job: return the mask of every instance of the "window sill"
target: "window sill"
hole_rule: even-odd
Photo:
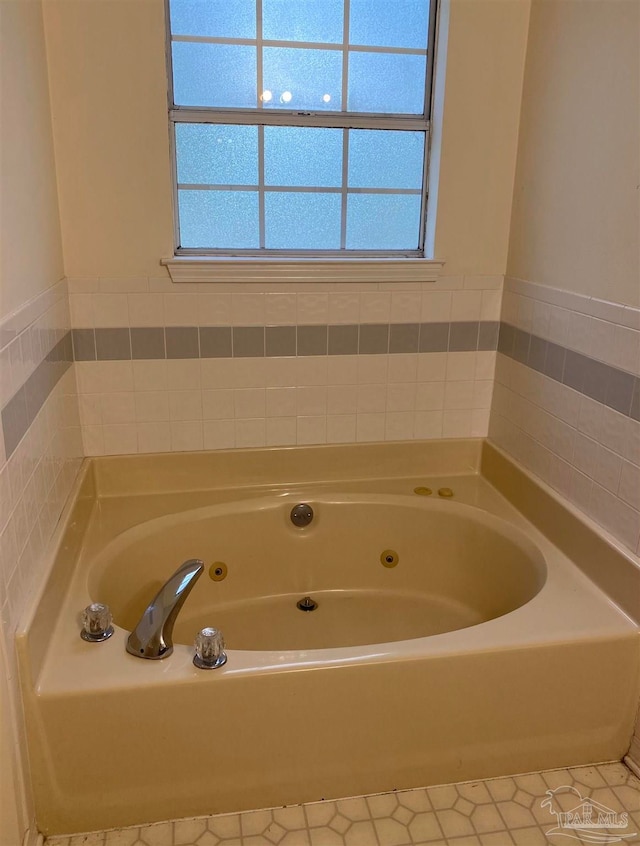
[[[173,283],[223,283],[238,282],[242,283],[279,281],[283,282],[338,282],[342,283],[383,282],[434,282],[440,274],[444,265],[443,261],[420,258],[349,258],[303,259],[238,257],[234,258],[202,257],[185,257],[179,256],[161,260],[161,264],[166,266]]]

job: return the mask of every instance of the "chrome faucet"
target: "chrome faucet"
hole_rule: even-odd
[[[153,659],[163,659],[173,652],[172,632],[177,616],[194,585],[204,570],[204,562],[195,558],[186,561],[166,582],[148,606],[137,625],[128,638],[126,648],[127,652],[140,658]]]

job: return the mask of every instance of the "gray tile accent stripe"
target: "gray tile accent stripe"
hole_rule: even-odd
[[[74,356],[76,361],[102,360],[251,357],[336,355],[463,351],[491,351],[497,348],[500,323],[493,321],[461,322],[447,323],[355,324],[259,326],[173,327],[148,327],[89,329],[73,329]]]
[[[10,457],[24,435],[35,419],[42,406],[60,379],[73,362],[73,344],[71,332],[67,332],[45,357],[21,387],[7,403],[1,412],[2,425],[6,458]]]
[[[199,331],[200,347],[200,356],[203,358],[209,358],[232,357],[232,333],[230,325],[220,327],[200,327]]]
[[[478,350],[489,351],[497,349],[500,323],[496,321],[482,321],[479,323],[478,346]]]
[[[328,347],[328,329],[327,325],[299,325],[296,327],[297,349],[296,353],[298,356],[319,355],[326,355]]]
[[[233,357],[264,357],[265,353],[265,327],[261,326],[233,326],[232,331]]]
[[[570,349],[563,347],[503,322],[500,326],[497,350],[503,354],[619,412],[640,422],[640,377]]]
[[[422,353],[427,352],[441,352],[448,351],[449,347],[450,323],[426,323],[420,324],[419,345],[418,351]]]
[[[294,356],[296,353],[296,326],[269,326],[265,328],[265,354],[269,357],[279,357]]]
[[[97,356],[96,349],[95,331],[91,329],[72,329],[73,352],[75,361],[83,361],[96,360]]]
[[[103,328],[95,330],[95,337],[97,360],[122,360],[131,359],[131,345],[130,330],[127,328]]]
[[[358,352],[361,354],[385,354],[389,348],[389,341],[390,329],[389,324],[361,324],[359,330],[359,343]]]
[[[449,334],[449,351],[472,351],[478,349],[479,322],[459,322],[451,324]]]
[[[419,342],[420,324],[390,324],[389,329],[389,353],[411,353],[419,351]]]
[[[200,357],[198,327],[165,327],[165,337],[166,359],[191,359]]]
[[[132,359],[136,360],[141,359],[160,359],[165,358],[165,336],[161,327],[134,327],[130,329],[131,341],[131,349]]]
[[[349,355],[358,353],[359,326],[354,324],[348,324],[346,325],[332,325],[328,326],[328,355]]]

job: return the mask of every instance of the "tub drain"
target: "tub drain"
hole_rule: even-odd
[[[299,610],[307,612],[316,610],[319,604],[308,596],[307,596],[297,602],[297,607]]]

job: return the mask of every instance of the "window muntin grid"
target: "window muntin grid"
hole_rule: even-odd
[[[173,28],[169,52],[172,135],[176,184],[176,253],[195,254],[422,255],[427,181],[428,115],[435,9],[425,0],[315,0],[234,0],[238,18],[215,14],[230,5],[220,0],[167,0]],[[374,77],[365,70],[358,81],[355,60],[419,60],[420,66],[409,73],[412,87],[419,78],[419,99],[404,85],[392,104],[384,91],[367,92],[365,83]],[[205,63],[206,72],[197,72],[198,58],[188,73],[190,90],[179,77],[185,66],[175,59],[184,49],[197,51],[204,46],[224,50],[214,62]],[[404,41],[393,32],[396,16],[389,17],[389,5],[423,17],[425,32],[406,31]],[[311,25],[326,41],[307,41],[309,27],[302,32],[301,16],[283,16],[283,10],[330,10],[329,21],[312,16]],[[321,57],[312,68],[322,67],[323,57],[332,56],[332,95],[319,102],[326,78],[308,71],[309,56]],[[282,85],[265,88],[274,55],[281,61]],[[296,76],[316,79],[315,89],[300,87],[287,96],[287,82]],[[212,134],[227,135],[227,155],[219,156],[206,140]],[[304,58],[307,68],[282,76],[283,59]],[[349,31],[362,33],[369,25],[368,43],[349,42]],[[369,20],[375,6],[384,25],[372,34]],[[239,62],[241,82],[233,92],[233,62]],[[269,7],[279,9],[280,19],[268,26]],[[288,135],[299,139],[297,154],[294,145],[278,143]],[[230,62],[228,49],[245,50]],[[337,13],[341,15],[342,41],[338,41]],[[261,37],[265,34],[291,36],[290,40]],[[200,137],[200,164],[193,158]],[[324,143],[308,144],[313,136]],[[358,83],[365,94],[358,99]],[[212,96],[211,79],[218,87]]]

